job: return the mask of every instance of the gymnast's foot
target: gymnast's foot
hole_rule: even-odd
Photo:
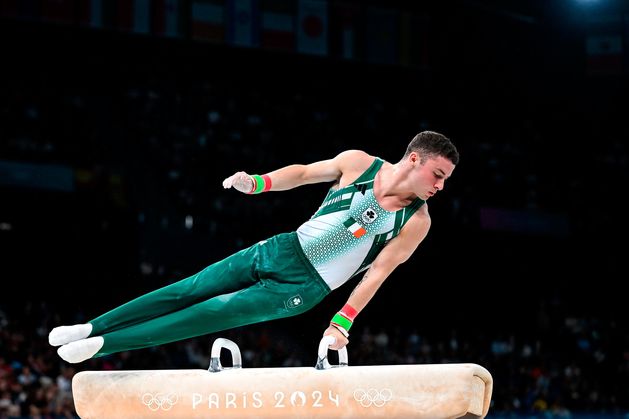
[[[98,353],[99,350],[103,347],[104,339],[102,336],[97,336],[72,342],[71,342],[58,348],[57,352],[62,359],[70,363],[78,363],[91,358]]]
[[[49,344],[53,346],[60,346],[79,340],[87,338],[90,334],[92,330],[92,326],[89,322],[85,324],[80,324],[69,326],[60,326],[53,329],[49,335]]]

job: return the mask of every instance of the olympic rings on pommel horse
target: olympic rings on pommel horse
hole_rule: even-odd
[[[339,365],[330,365],[327,358],[329,346],[334,343],[334,337],[326,336],[321,340],[318,350],[318,359],[315,367],[258,368],[243,369],[240,351],[236,343],[219,337],[213,344],[209,369],[167,370],[85,371],[74,375],[72,386],[76,411],[81,418],[235,418],[298,418],[311,417],[334,418],[455,418],[462,417],[483,418],[488,413],[493,387],[492,375],[483,367],[471,363],[449,364],[358,366],[348,366],[347,349],[338,352]],[[223,368],[219,360],[222,348],[229,350],[232,356],[232,368]]]

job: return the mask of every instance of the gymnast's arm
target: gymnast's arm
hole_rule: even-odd
[[[364,152],[359,150],[348,150],[342,152],[332,159],[324,160],[305,165],[301,164],[292,164],[266,174],[270,180],[272,186],[264,191],[281,191],[291,189],[303,185],[324,182],[338,181],[345,172],[356,171],[362,168],[361,161],[367,159],[374,159]],[[250,175],[245,172],[240,171],[222,181],[225,189],[232,187],[243,193],[250,193],[254,188],[254,181]]]
[[[389,242],[376,258],[355,288],[348,299],[347,304],[360,313],[365,307],[385,280],[398,266],[409,258],[426,236],[430,227],[430,219],[427,209],[427,204],[424,204],[413,216],[402,229],[399,235]],[[345,346],[349,341],[339,329],[331,325],[325,330],[324,335],[333,335],[336,339],[336,343],[330,347],[337,350]]]

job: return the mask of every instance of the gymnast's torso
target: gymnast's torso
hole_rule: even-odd
[[[337,288],[354,276],[368,268],[379,253],[390,240],[397,236],[410,217],[426,202],[416,197],[409,205],[396,211],[387,211],[381,207],[375,197],[373,187],[375,177],[385,161],[377,157],[369,168],[353,182],[341,188],[331,188],[316,213],[297,229],[297,236],[306,256],[319,274],[332,290]]]

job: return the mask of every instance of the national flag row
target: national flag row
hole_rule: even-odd
[[[315,0],[0,0],[0,15],[4,16],[80,25],[94,28],[123,30],[140,34],[188,38],[243,47],[269,49],[385,64],[427,65],[430,58],[428,19],[400,10],[339,1]]]
[[[73,24],[100,29],[115,29],[144,34],[152,34],[173,37],[182,36],[184,24],[183,5],[185,0],[0,0],[0,16],[11,18],[49,22],[61,24]]]

